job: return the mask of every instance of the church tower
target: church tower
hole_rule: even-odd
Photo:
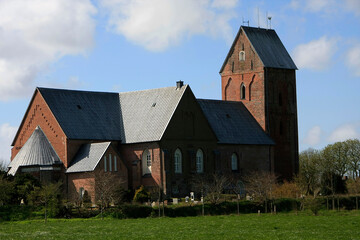
[[[296,72],[297,68],[275,31],[271,29],[258,28],[241,26],[220,71],[222,87],[222,99],[226,101],[242,101],[244,104],[267,134],[276,142],[273,151],[274,162],[271,167],[274,172],[283,178],[290,179],[298,172],[298,137],[297,114],[296,89]]]

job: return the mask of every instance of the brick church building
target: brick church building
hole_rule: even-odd
[[[190,180],[199,175],[217,173],[234,176],[239,178],[253,171],[266,171],[273,172],[285,178],[291,178],[298,170],[298,143],[295,65],[279,38],[274,30],[241,26],[220,71],[222,86],[222,100],[196,99],[189,85],[185,85],[180,81],[173,87],[121,93],[97,92],[43,88],[36,88],[26,112],[12,144],[12,160],[9,166],[9,174],[15,175],[24,172],[31,173],[43,181],[63,180],[69,195],[87,190],[94,201],[96,179],[95,172],[106,172],[118,178],[124,188],[134,189],[142,185],[149,188],[160,186],[168,197],[187,196],[192,187]]]

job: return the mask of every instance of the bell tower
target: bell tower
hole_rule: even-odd
[[[226,101],[241,101],[247,108],[262,128],[275,142],[273,149],[274,163],[271,167],[274,172],[283,178],[290,179],[298,172],[298,138],[297,115],[296,90],[296,72],[297,68],[275,31],[271,29],[256,28],[241,26],[220,71],[222,86],[222,99]]]

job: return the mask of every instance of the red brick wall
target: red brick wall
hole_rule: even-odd
[[[78,196],[80,188],[83,187],[89,194],[91,198],[93,203],[95,203],[95,191],[96,177],[98,172],[104,172],[104,157],[103,157],[98,164],[93,172],[71,173],[67,174],[68,178],[68,190],[69,198],[72,200]],[[118,182],[124,189],[128,189],[128,170],[124,162],[117,153],[111,145],[104,155],[107,156],[107,161],[109,160],[109,154],[113,155],[112,156],[112,172],[109,171],[109,166],[108,161],[107,163],[108,170],[107,173],[111,174]],[[117,171],[115,171],[114,164],[114,155],[117,159]]]
[[[229,58],[221,74],[222,88],[222,99],[229,101],[242,101],[255,118],[262,128],[265,130],[266,125],[265,114],[265,93],[263,64],[257,55],[242,30],[233,50],[232,54]],[[241,99],[241,86],[243,83],[246,89],[245,99]],[[240,51],[245,51],[245,61],[239,61],[239,55]],[[253,66],[251,68],[251,61]]]
[[[59,157],[66,166],[67,162],[66,153],[66,137],[42,96],[37,89],[34,94],[33,98],[23,119],[23,121],[19,128],[18,133],[15,138],[14,145],[12,149],[11,159],[13,159],[31,135],[37,126],[40,126],[42,130],[45,134],[49,140]]]
[[[152,142],[148,143],[128,144],[121,144],[119,147],[119,151],[122,157],[125,161],[127,167],[129,171],[129,187],[136,188],[142,185],[149,187],[159,186],[161,182],[160,166],[161,162],[161,153],[160,148],[158,142]],[[142,171],[142,158],[143,152],[147,149],[149,150],[152,157],[151,176],[147,175],[143,176]]]

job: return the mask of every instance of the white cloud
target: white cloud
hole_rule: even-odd
[[[232,8],[236,7],[237,3],[238,5],[238,0],[213,0],[212,5],[212,7],[217,8]]]
[[[305,9],[312,12],[317,12],[329,9],[333,4],[335,2],[332,0],[307,0],[305,4]]]
[[[345,0],[345,6],[347,9],[348,10],[353,12],[357,15],[360,15],[360,1],[358,0]]]
[[[82,54],[93,45],[93,37],[95,29],[95,23],[93,17],[97,10],[92,4],[90,0],[54,0],[50,1],[36,0],[14,0],[8,1],[4,0],[0,0],[0,100],[5,100],[22,96],[32,93],[33,89],[33,82],[36,76],[51,63],[63,56],[68,55]]]
[[[349,67],[349,68],[353,70],[354,75],[360,77],[360,44],[358,44],[349,49],[346,55],[346,62]]]
[[[324,36],[317,40],[314,40],[308,43],[299,45],[294,49],[293,54],[295,62],[299,68],[306,68],[314,70],[322,70],[327,68],[330,64],[331,58],[336,51],[337,47],[337,41],[334,37],[330,39]]]
[[[320,143],[322,132],[320,127],[318,126],[313,126],[308,132],[304,140],[303,141],[304,143],[309,145],[314,146]]]
[[[238,2],[234,0],[227,0],[223,2],[216,0],[212,1],[208,0],[184,0],[180,1],[176,0],[101,0],[101,5],[109,14],[109,25],[110,29],[117,33],[125,36],[128,40],[149,50],[154,51],[162,51],[170,46],[178,44],[184,39],[197,34],[208,34],[222,37],[230,42],[233,38],[229,20],[235,17],[235,13],[231,10]]]
[[[348,139],[359,138],[360,138],[360,122],[356,122],[358,123],[353,123],[345,124],[339,127],[332,132],[329,137],[328,140],[332,142],[344,141]]]
[[[7,162],[6,163],[10,162],[11,148],[10,146],[15,135],[17,130],[17,128],[9,125],[8,123],[3,123],[5,124],[0,125],[0,162],[3,161]]]

